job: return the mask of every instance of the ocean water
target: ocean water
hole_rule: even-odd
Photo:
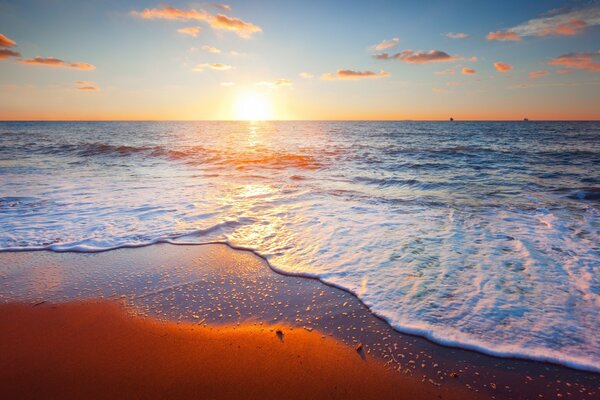
[[[549,361],[600,372],[600,122],[43,122],[0,122],[0,251],[45,249],[88,252],[167,241],[181,243],[223,242],[253,250],[268,259],[272,267],[281,272],[312,276],[355,293],[370,309],[401,331],[419,334],[437,342],[474,349],[491,354]]]

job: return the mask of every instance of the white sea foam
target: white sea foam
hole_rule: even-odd
[[[496,355],[532,358],[600,372],[600,285],[600,218],[597,195],[600,158],[600,123],[549,123],[545,124],[489,123],[456,124],[430,123],[0,123],[0,247],[4,250],[102,251],[124,246],[133,247],[159,242],[198,243],[217,241],[255,250],[280,272],[311,276],[355,293],[365,304],[399,330],[422,335],[440,343],[465,347]]]

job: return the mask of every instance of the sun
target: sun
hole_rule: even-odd
[[[272,107],[269,100],[265,94],[251,91],[238,94],[234,106],[234,115],[236,120],[268,120],[272,119]]]

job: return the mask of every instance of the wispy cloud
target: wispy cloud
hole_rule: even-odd
[[[577,53],[569,53],[558,57],[553,59],[548,62],[549,65],[558,65],[568,69],[574,69],[590,71],[595,72],[600,72],[600,62],[593,60],[600,58],[600,51],[595,52]]]
[[[311,79],[315,76],[313,74],[306,72],[302,72],[298,75],[301,77],[305,79]]]
[[[6,49],[0,48],[0,60],[2,60],[6,59],[10,57],[20,57],[21,55],[19,52],[8,49]]]
[[[394,47],[400,42],[400,38],[393,38],[388,40],[384,40],[378,44],[373,46],[373,49],[379,51]]]
[[[511,65],[503,62],[495,62],[494,65],[495,69],[500,72],[508,72],[512,70],[513,68]]]
[[[263,86],[273,89],[280,87],[289,87],[293,86],[293,81],[292,81],[288,79],[281,78],[274,81],[261,81],[256,83],[256,85]]]
[[[447,69],[445,70],[444,70],[433,72],[437,75],[453,75],[457,72],[453,69]]]
[[[235,83],[233,82],[221,82],[220,85],[226,87],[230,87],[235,86]]]
[[[20,57],[21,55],[19,52],[9,49],[16,46],[16,42],[12,40],[6,36],[0,33],[0,60],[6,59],[10,57]]]
[[[600,25],[600,4],[595,4],[568,10],[561,12],[556,12],[552,15],[533,19],[509,29],[512,32],[514,32],[521,36],[569,36],[579,34],[585,27]]]
[[[2,34],[0,34],[0,47],[5,48],[10,48],[16,46],[16,42],[6,36]]]
[[[508,41],[521,41],[521,38],[519,34],[515,32],[511,31],[498,31],[494,32],[489,32],[486,37],[487,40]]]
[[[461,71],[462,74],[465,75],[475,75],[476,73],[477,72],[473,69],[465,67],[463,67]]]
[[[326,80],[349,80],[370,79],[385,78],[391,76],[389,72],[382,70],[378,72],[370,71],[339,70],[334,73],[326,73],[321,76],[321,79]]]
[[[194,20],[207,22],[213,29],[233,31],[243,38],[249,38],[252,34],[263,31],[260,27],[254,24],[234,17],[230,17],[223,14],[218,14],[214,15],[204,10],[198,10],[194,9],[184,10],[169,6],[165,6],[161,8],[147,8],[141,11],[132,11],[131,15],[139,18],[151,20],[155,19],[178,20],[185,21]]]
[[[54,67],[68,68],[84,70],[93,70],[96,68],[93,64],[78,62],[72,63],[53,57],[42,57],[38,56],[33,58],[19,60],[19,62],[24,64]]]
[[[392,55],[385,53],[374,54],[373,57],[380,60],[389,60],[393,59],[413,64],[422,64],[432,62],[447,62],[460,60],[462,57],[450,55],[443,51],[438,50],[420,51],[415,51],[407,49],[399,53]]]
[[[201,28],[196,26],[190,26],[192,27],[187,27],[178,29],[177,32],[181,34],[193,37],[197,37],[200,32],[201,32]]]
[[[535,71],[529,72],[529,77],[532,79],[537,79],[548,75],[549,73],[550,72],[543,70],[539,70],[541,71]]]
[[[446,93],[450,91],[450,89],[446,87],[433,87],[432,90],[433,92],[438,93]]]
[[[215,47],[207,45],[203,45],[201,49],[206,52],[211,53],[220,53],[221,51],[221,50]]]
[[[233,67],[230,65],[219,63],[202,63],[204,64],[199,64],[194,67],[192,71],[200,72],[204,71],[206,69],[211,69],[221,71],[229,70]]]
[[[76,81],[75,83],[77,87],[77,90],[86,91],[99,91],[99,89],[96,83],[91,81]]]
[[[232,10],[231,6],[224,4],[214,3],[210,3],[210,6],[222,10],[222,11],[231,12]]]
[[[452,39],[465,39],[469,37],[469,35],[464,33],[456,33],[450,32],[445,35],[445,36]]]

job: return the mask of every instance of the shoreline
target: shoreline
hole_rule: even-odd
[[[456,342],[433,338],[423,330],[405,329],[393,326],[386,317],[378,314],[362,301],[358,295],[348,288],[323,280],[319,277],[310,274],[287,272],[272,265],[269,260],[258,251],[252,248],[237,245],[224,241],[190,242],[176,242],[178,238],[189,236],[195,234],[191,232],[167,238],[160,238],[148,243],[119,245],[107,248],[91,248],[83,246],[77,246],[66,249],[47,247],[15,248],[1,249],[0,253],[40,252],[86,254],[94,254],[126,249],[138,249],[158,245],[189,246],[202,246],[223,245],[235,251],[248,252],[261,260],[274,273],[288,277],[314,280],[325,286],[345,292],[354,297],[369,310],[372,315],[384,322],[392,329],[400,334],[413,336],[426,340],[432,344],[450,349],[456,349],[473,352],[491,357],[517,361],[542,363],[589,373],[600,374],[600,368],[578,363],[574,361],[565,361],[550,357],[531,355],[526,356],[516,353],[505,353],[476,345],[462,342]]]
[[[399,375],[410,377],[422,383],[423,387],[448,389],[466,388],[470,394],[501,398],[528,398],[563,393],[570,398],[591,398],[598,393],[599,376],[591,372],[584,372],[553,364],[509,358],[498,358],[473,351],[437,344],[424,337],[401,333],[370,311],[356,296],[345,290],[321,281],[317,278],[283,274],[272,267],[263,257],[248,249],[237,249],[227,244],[183,245],[158,244],[130,249],[121,249],[97,253],[59,252],[1,252],[2,265],[17,264],[13,272],[0,270],[6,287],[0,286],[0,302],[28,301],[33,304],[43,300],[51,303],[108,298],[124,300],[128,309],[145,316],[178,323],[202,323],[208,326],[285,323],[292,327],[319,332],[343,343],[351,350],[359,343],[364,346],[366,356],[380,360]],[[176,275],[176,280],[164,278],[167,282],[142,279],[166,273]],[[103,293],[97,292],[104,284],[122,281],[120,287],[111,287]],[[91,287],[81,292],[80,283],[91,278]],[[20,283],[25,292],[19,294],[9,291]],[[21,281],[9,280],[18,269]],[[44,272],[44,265],[54,265]],[[33,276],[26,277],[28,271],[34,271]]]

